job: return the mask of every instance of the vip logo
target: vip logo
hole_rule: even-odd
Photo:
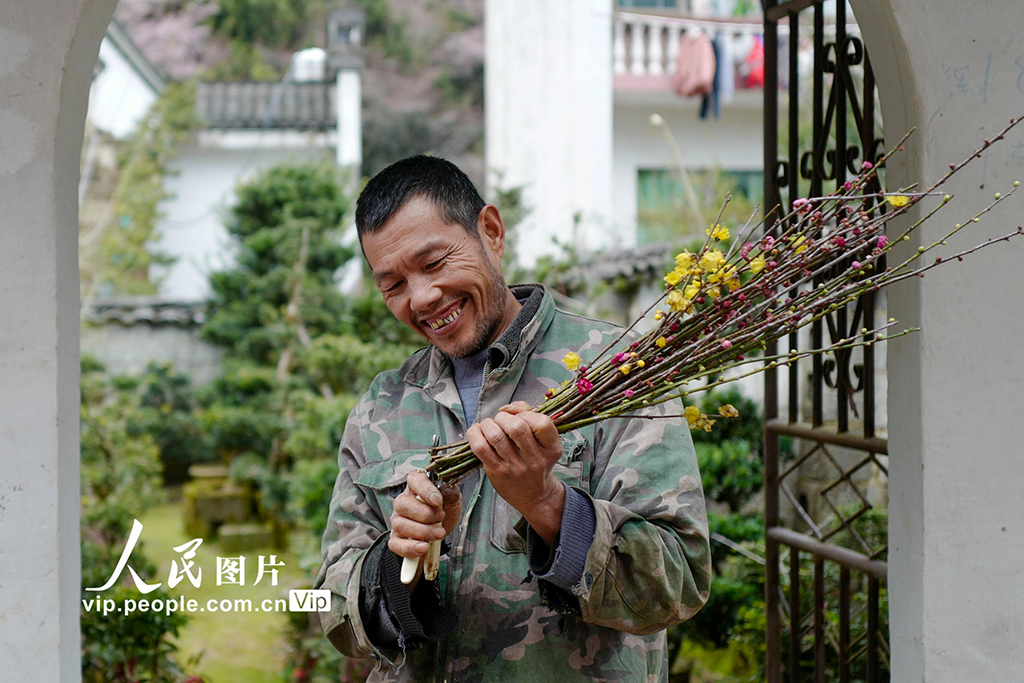
[[[329,590],[320,589],[322,590],[289,590],[289,610],[295,612],[319,612],[330,611],[331,599]]]

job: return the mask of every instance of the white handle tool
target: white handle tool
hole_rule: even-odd
[[[415,578],[421,559],[425,561],[424,568],[424,579],[431,581],[435,580],[439,569],[440,559],[440,550],[441,542],[437,540],[432,540],[428,542],[428,549],[426,555],[422,557],[411,558],[407,557],[403,558],[400,576],[401,582],[406,585],[410,584]],[[419,496],[416,496],[419,501],[424,502]]]
[[[403,558],[400,579],[403,584],[408,585],[414,581],[421,559],[424,559],[424,579],[431,581],[435,580],[439,570],[440,560],[440,550],[441,542],[437,540],[428,541],[428,550],[424,558]],[[440,446],[440,437],[434,433],[432,440],[433,450]],[[417,499],[424,502],[422,498],[417,495]]]

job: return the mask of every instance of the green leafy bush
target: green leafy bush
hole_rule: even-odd
[[[383,345],[378,342],[364,342],[354,335],[323,335],[314,341],[304,357],[310,375],[318,384],[326,383],[335,391],[343,391],[355,387],[367,387],[375,376],[381,372],[398,366],[417,348],[405,345]]]
[[[404,19],[396,19],[392,14],[388,0],[356,0],[366,12],[366,31],[368,44],[375,46],[381,50],[385,56],[395,59],[402,65],[407,67],[412,65],[415,60],[415,51],[408,35],[408,22]]]
[[[700,430],[692,432],[694,443],[718,443],[723,441],[740,440],[746,441],[752,450],[760,452],[762,443],[764,426],[759,405],[754,401],[742,395],[736,387],[732,386],[727,389],[720,389],[707,392],[700,400],[700,407],[703,412],[713,417],[718,416],[720,408],[729,403],[738,410],[739,416],[735,418],[718,420],[710,433]]]
[[[212,454],[203,426],[197,416],[198,404],[188,376],[174,371],[170,364],[150,363],[142,375],[133,379],[139,399],[139,409],[128,423],[128,429],[134,433],[145,433],[152,437],[160,453],[164,484],[180,484],[187,480],[188,467],[194,464],[210,461]]]
[[[292,423],[282,446],[283,451],[292,462],[325,458],[333,461],[336,457],[337,451],[348,415],[358,400],[358,395],[351,393],[343,393],[329,399],[310,391],[296,391],[291,394],[289,401],[293,409]]]
[[[328,507],[324,502],[330,500],[339,469],[337,461],[332,459],[299,461],[293,469],[289,482],[289,504],[296,519],[301,520],[302,526],[315,536],[322,534],[327,525]]]
[[[298,331],[297,320],[310,336],[337,330],[345,312],[344,298],[335,285],[335,273],[352,255],[352,250],[340,244],[343,217],[349,204],[333,167],[313,165],[284,165],[264,171],[254,180],[238,188],[238,200],[227,226],[229,234],[240,242],[236,267],[211,275],[212,297],[207,308],[207,319],[202,331],[205,338],[226,348],[233,357],[273,367],[285,349],[294,343]]]
[[[91,600],[100,595],[115,602],[115,610],[106,616],[93,610],[83,610],[81,624],[82,646],[82,677],[84,683],[165,683],[200,682],[200,677],[188,677],[183,666],[178,662],[176,656],[178,649],[172,640],[188,622],[188,617],[183,613],[148,610],[137,610],[125,615],[125,601],[132,600],[137,603],[141,596],[134,587],[118,585],[103,593],[83,594],[83,600]],[[144,596],[151,602],[155,600],[168,601],[172,596],[161,588]],[[198,663],[198,659],[190,659],[185,665],[191,667]]]
[[[750,443],[744,440],[728,440],[717,443],[702,442],[695,444],[706,497],[727,505],[732,512],[738,512],[743,504],[763,486],[763,465],[760,454],[752,450]]]
[[[175,655],[177,649],[172,639],[188,619],[187,615],[149,610],[125,614],[124,600],[142,598],[126,570],[108,591],[84,591],[86,587],[96,588],[106,584],[123,552],[136,514],[160,500],[160,450],[151,434],[130,425],[145,422],[140,382],[122,379],[115,382],[104,376],[102,364],[86,358],[82,366],[81,397],[81,484],[82,488],[81,543],[83,600],[112,599],[121,610],[105,614],[95,609],[83,609],[81,616],[82,642],[82,676],[85,683],[128,683],[138,681],[157,683],[180,683],[186,676]],[[155,574],[155,566],[147,559],[141,542],[131,553],[130,566],[148,583]],[[168,600],[171,596],[160,588],[144,596],[148,599]]]
[[[756,653],[736,638],[746,626],[747,615],[763,608],[763,566],[731,547],[737,544],[755,556],[763,556],[764,521],[760,515],[740,513],[742,509],[763,487],[763,464],[760,452],[763,424],[759,407],[734,388],[710,391],[702,397],[699,406],[704,413],[717,418],[721,406],[729,403],[739,410],[739,416],[731,419],[718,418],[710,433],[700,430],[692,432],[706,498],[711,503],[726,507],[730,514],[709,511],[708,518],[711,541],[713,576],[709,599],[701,611],[690,620],[669,630],[669,644],[673,669],[672,680],[686,680],[692,671],[714,672],[728,680],[739,680],[754,675],[760,664]]]
[[[258,42],[270,47],[290,47],[300,39],[306,22],[310,0],[217,0],[220,10],[213,18],[212,24],[214,31],[237,42],[248,45]]]

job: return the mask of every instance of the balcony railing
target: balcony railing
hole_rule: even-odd
[[[713,36],[723,33],[732,41],[734,57],[745,58],[756,37],[763,42],[763,20],[759,18],[729,17],[720,19],[698,15],[702,18],[664,14],[618,11],[613,14],[613,65],[614,86],[616,90],[672,91],[673,77],[677,70],[681,39],[687,30],[700,29]],[[788,60],[790,55],[796,60],[797,70],[792,72],[786,67],[779,80],[779,88],[787,90],[790,75],[803,79],[810,78],[813,68],[813,27],[805,24],[798,27],[800,37],[794,49],[789,47],[790,26],[784,18],[776,24],[777,37],[786,43],[779,59]],[[820,22],[822,35],[833,40],[838,31],[834,16]],[[746,89],[752,94],[761,88],[759,80],[752,89],[739,68],[734,80],[737,91]],[[860,32],[856,23],[844,21],[843,34],[849,36],[859,36]]]
[[[762,26],[759,19],[751,19],[748,23],[742,19],[731,19],[724,21],[628,12],[615,12],[613,20],[613,70],[616,89],[670,89],[672,82],[672,74],[676,73],[681,39],[686,30],[699,28],[713,34],[723,30],[733,37],[749,43],[753,36],[762,32]]]

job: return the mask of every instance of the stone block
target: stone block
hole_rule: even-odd
[[[186,534],[211,540],[219,525],[226,523],[237,523],[245,521],[250,517],[252,509],[252,498],[248,489],[227,485],[216,485],[212,480],[200,479],[183,486],[183,523]]]
[[[229,469],[226,465],[210,464],[193,464],[188,469],[188,474],[193,480],[210,479],[227,480],[229,476]]]
[[[222,552],[235,553],[269,547],[273,544],[274,540],[273,530],[268,526],[260,524],[222,524],[218,530],[218,538]]]

